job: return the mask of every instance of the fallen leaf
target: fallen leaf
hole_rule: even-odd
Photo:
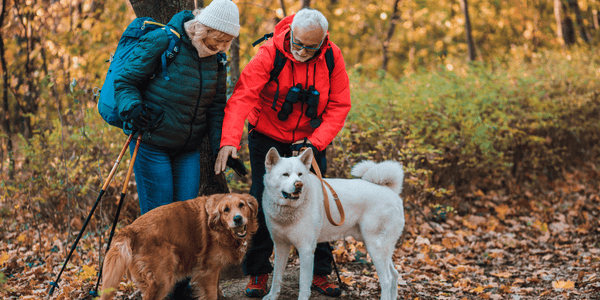
[[[574,282],[570,281],[571,280],[565,281],[560,280],[558,281],[553,282],[553,287],[556,289],[570,289],[574,288]]]

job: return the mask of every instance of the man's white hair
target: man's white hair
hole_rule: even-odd
[[[297,27],[305,29],[318,26],[322,28],[323,32],[323,38],[327,34],[328,28],[328,21],[322,13],[317,10],[309,8],[304,8],[299,11],[295,15],[291,25],[292,29]]]

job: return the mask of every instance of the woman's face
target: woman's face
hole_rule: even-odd
[[[204,41],[207,48],[212,51],[225,51],[228,44],[232,41],[234,37],[228,34],[215,30],[211,30],[208,34]]]

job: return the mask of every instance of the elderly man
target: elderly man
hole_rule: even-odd
[[[228,157],[237,158],[245,120],[248,119],[248,141],[252,174],[252,184],[250,194],[259,201],[259,231],[255,234],[243,264],[244,273],[251,276],[245,292],[250,297],[263,297],[267,292],[268,275],[273,269],[269,259],[273,251],[273,244],[267,229],[262,208],[263,180],[266,154],[271,147],[275,147],[283,156],[290,156],[302,146],[312,147],[323,174],[326,170],[325,149],[342,128],[351,106],[348,77],[341,51],[328,37],[328,21],[318,10],[304,8],[294,15],[288,16],[275,26],[273,38],[261,46],[257,54],[244,69],[231,97],[226,105],[222,131],[221,146],[215,167],[216,174],[225,170]],[[315,252],[314,274],[312,287],[323,294],[334,297],[341,295],[341,290],[327,279],[332,267],[331,246],[327,243],[319,243]],[[275,79],[271,76],[277,56],[284,57],[282,70]]]

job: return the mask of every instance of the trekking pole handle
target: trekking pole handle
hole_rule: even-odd
[[[118,166],[126,151],[132,139],[133,139],[134,133],[130,134],[127,140],[123,146],[121,151],[111,171],[102,188],[102,190],[106,190],[112,179],[116,171]]]
[[[133,172],[133,167],[135,162],[142,137],[142,134],[140,133],[137,138],[136,145],[134,150],[125,180],[122,191],[122,195],[125,195],[127,190],[131,175]]]

